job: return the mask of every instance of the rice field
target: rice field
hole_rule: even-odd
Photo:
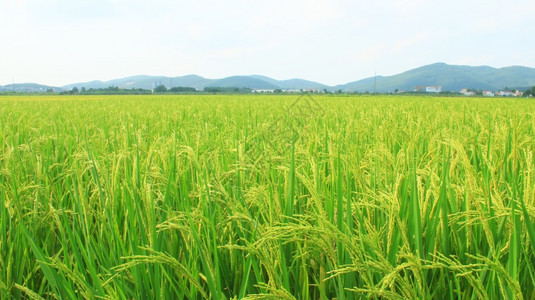
[[[454,299],[535,299],[535,160],[535,104],[534,100],[381,96],[203,96],[26,96],[0,98],[0,299]]]

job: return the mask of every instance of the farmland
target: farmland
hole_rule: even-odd
[[[474,299],[535,297],[535,161],[535,103],[525,99],[495,99],[381,96],[202,96],[99,96],[1,97],[0,105],[0,298],[123,299],[244,299],[354,299],[359,297],[382,299]]]

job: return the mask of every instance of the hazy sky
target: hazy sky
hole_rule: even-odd
[[[0,0],[0,86],[16,82],[34,82],[58,86],[81,81],[106,80],[140,74],[172,76],[195,74],[210,78],[220,78],[232,75],[260,74],[278,79],[303,78],[333,85],[357,80],[375,75],[391,75],[434,62],[502,67],[512,65],[535,67],[535,0],[490,1],[450,0],[361,1],[293,0],[250,1],[240,0],[212,1],[124,0]]]

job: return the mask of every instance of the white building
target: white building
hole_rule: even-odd
[[[416,86],[414,89],[415,92],[421,92],[425,91],[427,93],[439,93],[442,91],[442,87],[440,86]]]
[[[253,89],[252,92],[255,93],[274,93],[275,90],[273,89]]]
[[[466,96],[475,96],[476,94],[476,93],[472,91],[468,91],[468,89],[464,88],[466,89],[463,89],[459,92],[462,94]]]
[[[426,86],[426,92],[429,93],[440,93],[442,90],[441,86]]]

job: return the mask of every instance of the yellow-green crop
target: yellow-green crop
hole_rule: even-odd
[[[188,96],[0,97],[0,298],[28,299],[200,299],[204,298],[295,299],[486,299],[535,297],[535,173],[535,103],[524,99],[491,99],[377,96],[301,96]]]

